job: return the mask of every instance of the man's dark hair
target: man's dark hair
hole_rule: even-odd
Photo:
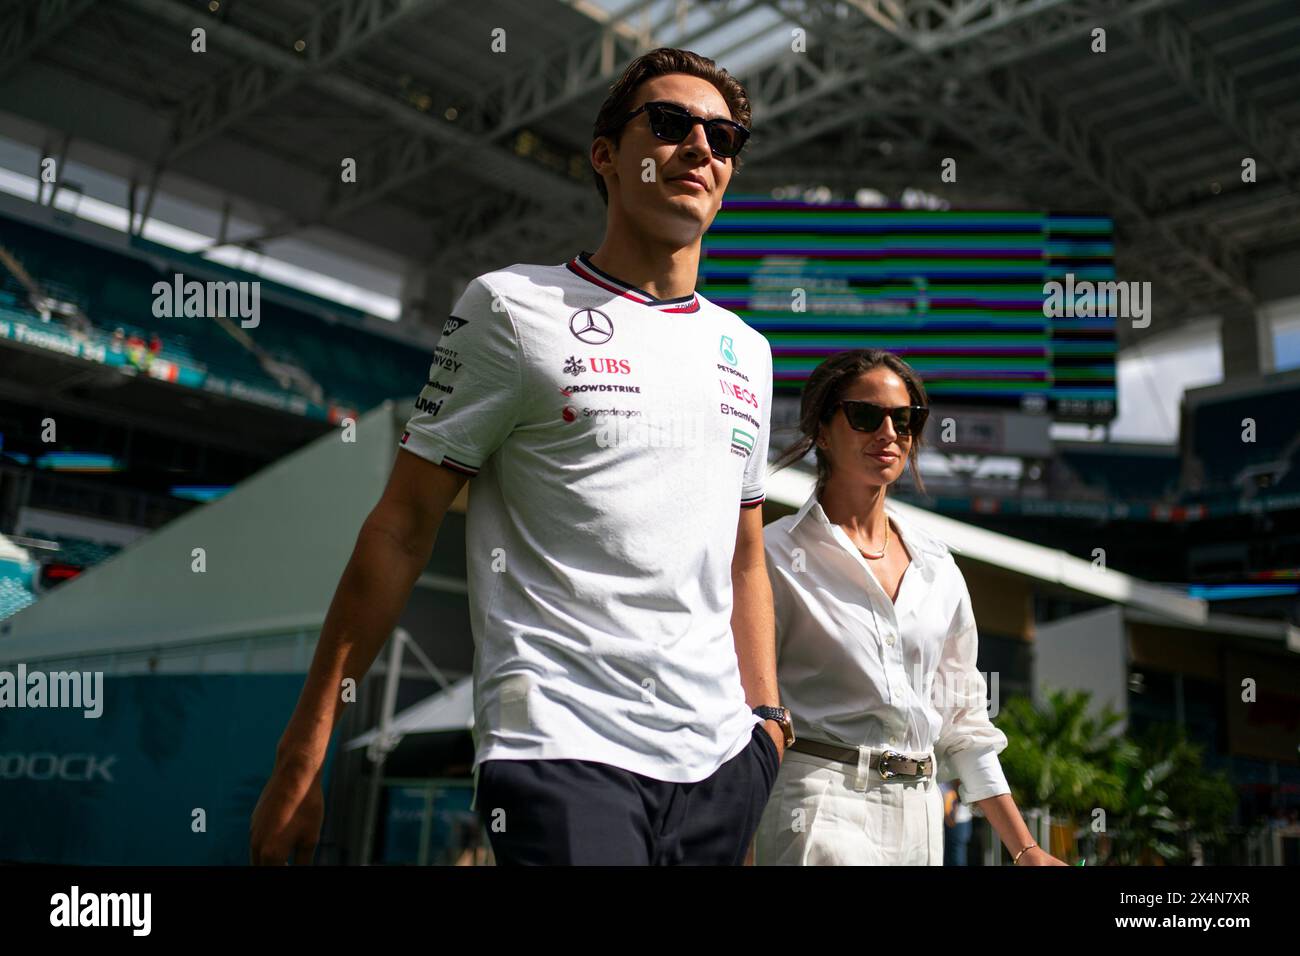
[[[592,140],[608,135],[618,146],[623,127],[615,129],[620,121],[638,105],[635,100],[638,88],[646,81],[665,74],[680,73],[695,76],[712,83],[727,103],[733,121],[750,129],[751,109],[748,95],[739,81],[712,60],[690,51],[663,47],[643,54],[631,62],[617,81],[612,86],[594,121]],[[602,175],[593,168],[592,172],[596,186],[604,202],[608,206],[608,192]],[[741,157],[732,158],[733,174],[741,169]]]

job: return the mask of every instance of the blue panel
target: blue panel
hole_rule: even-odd
[[[248,821],[273,764],[276,746],[305,680],[303,674],[262,674],[254,675],[147,675],[104,678],[102,717],[87,719],[79,709],[0,709],[0,860],[99,865],[248,864]],[[193,810],[206,810],[206,833],[192,832]],[[327,782],[333,754],[333,743],[324,768]]]

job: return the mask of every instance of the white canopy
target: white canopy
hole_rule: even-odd
[[[454,682],[447,687],[401,712],[395,716],[389,730],[393,744],[404,735],[469,730],[473,724],[473,696],[472,677],[468,676]],[[380,730],[375,728],[347,742],[347,749],[354,749],[368,746],[379,737]]]

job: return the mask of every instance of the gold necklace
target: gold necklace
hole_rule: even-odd
[[[871,559],[879,559],[884,557],[887,550],[889,538],[889,520],[887,518],[883,545],[881,551],[876,554],[870,553],[860,547],[857,548],[864,558]]]

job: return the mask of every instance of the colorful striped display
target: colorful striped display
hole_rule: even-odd
[[[1044,285],[1073,273],[1075,283],[1114,281],[1113,223],[1107,216],[1034,212],[868,209],[849,203],[814,205],[778,200],[740,199],[726,202],[703,241],[699,290],[767,336],[772,347],[777,393],[797,393],[811,370],[828,355],[846,349],[880,347],[896,352],[921,372],[934,401],[1047,411],[1064,420],[1105,421],[1115,414],[1115,319],[1109,316],[1048,318],[1044,313]]]

